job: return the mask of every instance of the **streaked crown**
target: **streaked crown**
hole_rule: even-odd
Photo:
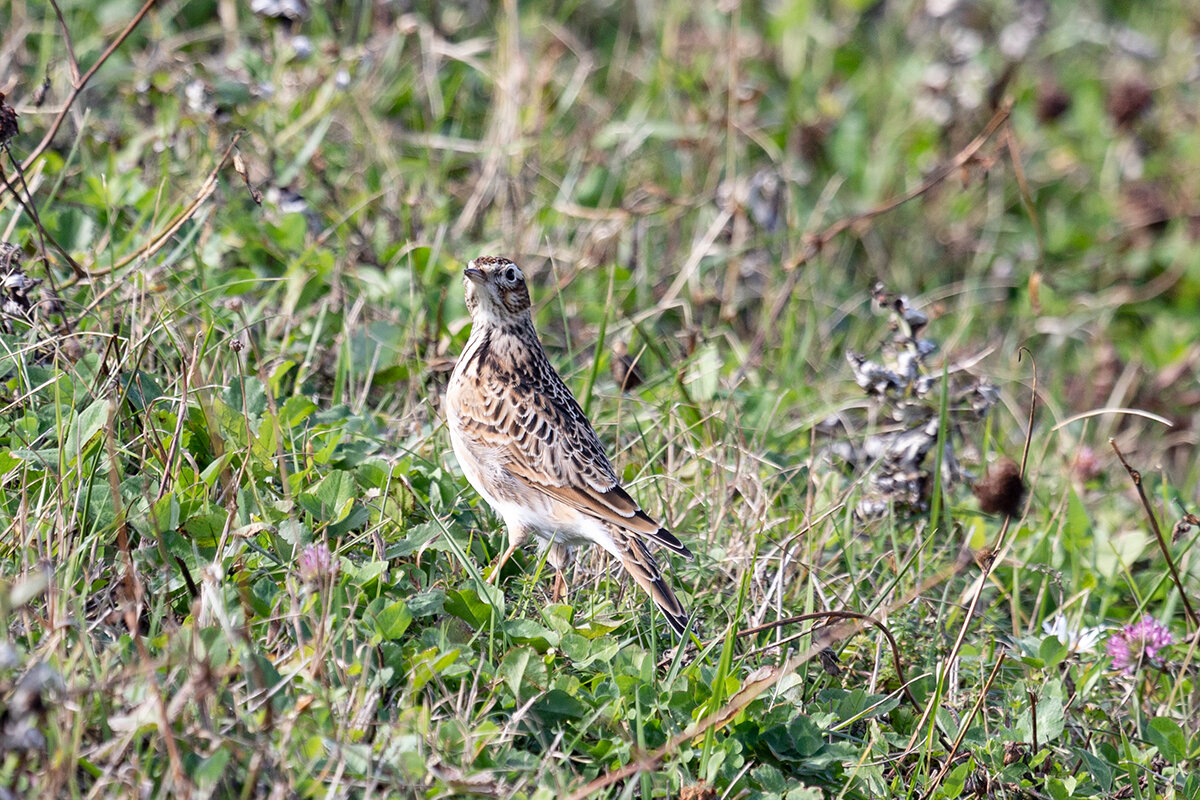
[[[464,271],[465,297],[468,310],[476,323],[483,321],[495,323],[502,323],[527,313],[531,306],[531,300],[523,273],[515,263],[506,258],[494,256],[483,256],[470,261]]]

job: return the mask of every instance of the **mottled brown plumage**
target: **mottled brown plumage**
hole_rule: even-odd
[[[482,257],[471,261],[464,273],[467,306],[474,326],[449,382],[444,407],[455,453],[469,482],[503,518],[508,529],[509,547],[493,570],[492,579],[512,552],[533,533],[549,549],[548,559],[560,575],[573,546],[597,543],[613,555],[655,602],[678,634],[684,632],[688,618],[643,540],[651,540],[689,558],[692,554],[675,536],[649,517],[622,487],[590,422],[547,358],[530,317],[530,297],[522,272],[512,261],[496,257]]]

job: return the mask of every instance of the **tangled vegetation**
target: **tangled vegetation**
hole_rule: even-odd
[[[1113,798],[1200,798],[1200,695],[1197,691],[1200,499],[1200,185],[1200,19],[1191,5],[1042,2],[635,2],[425,3],[190,0],[16,0],[0,9],[0,631],[0,797],[262,797]],[[691,562],[663,556],[697,633],[682,642],[601,552],[579,554],[565,602],[551,603],[551,571],[532,550],[517,554],[495,586],[481,577],[506,544],[502,524],[461,477],[440,412],[445,383],[469,332],[460,270],[477,254],[512,256],[530,279],[541,338],[607,445],[623,483],[697,555]]]

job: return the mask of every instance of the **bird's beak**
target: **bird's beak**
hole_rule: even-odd
[[[483,284],[486,280],[486,274],[480,269],[472,267],[469,267],[464,270],[464,276],[473,282],[479,284]]]

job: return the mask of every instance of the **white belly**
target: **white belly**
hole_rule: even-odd
[[[523,485],[516,485],[517,480],[497,465],[492,467],[486,453],[481,455],[470,451],[459,433],[453,415],[448,413],[448,427],[454,452],[467,480],[505,522],[511,536],[523,531],[532,532],[538,539],[542,548],[554,542],[571,547],[596,543],[614,555],[620,555],[605,524],[594,518]],[[488,487],[502,481],[514,482],[514,493],[522,494],[522,502],[500,499]]]

